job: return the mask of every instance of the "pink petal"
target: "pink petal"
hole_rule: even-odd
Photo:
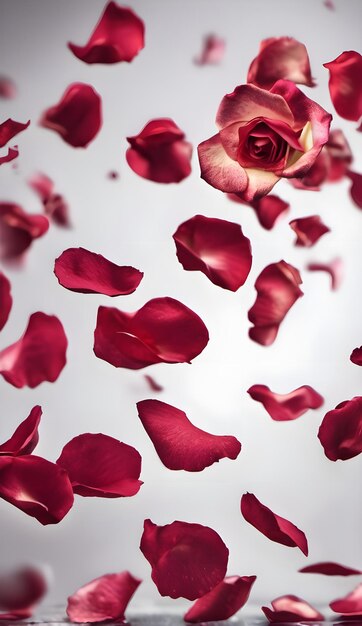
[[[362,366],[362,345],[361,347],[357,348],[354,349],[351,354],[350,357],[351,362],[357,365]]]
[[[86,45],[80,46],[68,42],[69,49],[81,60],[89,64],[99,63],[104,64],[111,64],[123,61],[130,62],[139,52],[144,46],[144,23],[132,9],[118,5],[111,0],[106,6],[104,11],[97,24]]]
[[[155,363],[165,362],[170,363],[190,362],[206,347],[209,337],[206,327],[200,318],[192,310],[173,298],[166,297],[152,299],[136,312],[132,313],[126,313],[114,308],[99,307],[95,334],[94,351],[97,357],[107,361],[116,367],[125,367],[131,369],[139,369]]]
[[[252,62],[249,68],[247,82],[252,83],[264,89],[270,89],[277,80],[281,79],[285,79],[311,87],[316,86],[312,78],[309,57],[305,45],[290,37],[272,37],[262,41],[258,55]]]
[[[63,196],[54,191],[54,182],[49,177],[41,173],[39,173],[32,176],[28,181],[29,186],[35,191],[40,198],[43,204],[45,214],[49,216],[55,224],[66,228],[70,227],[69,208]]]
[[[195,58],[194,63],[198,65],[208,65],[219,64],[223,59],[225,53],[225,49],[226,45],[225,40],[218,36],[214,34],[210,34],[204,37],[202,50],[199,56]]]
[[[5,260],[15,259],[23,254],[31,244],[33,240],[42,236],[46,233],[49,227],[49,221],[45,216],[34,214],[28,214],[18,205],[11,203],[0,203],[0,259]]]
[[[62,253],[55,261],[54,272],[60,284],[67,289],[80,293],[93,293],[111,296],[126,295],[134,292],[143,278],[143,273],[129,266],[120,266],[113,263],[101,255],[94,253],[83,248],[69,248]]]
[[[66,472],[55,464],[34,455],[13,457],[5,456],[0,457],[0,497],[21,510],[29,516],[34,517],[43,525],[59,523],[72,507],[74,498],[71,484]]]
[[[289,224],[296,234],[298,238],[294,241],[296,246],[311,247],[326,233],[330,232],[330,230],[322,221],[319,215],[307,216],[309,217],[299,218],[291,221]]]
[[[139,479],[141,468],[141,456],[134,448],[107,435],[85,433],[74,438],[65,445],[57,462],[68,473],[74,493],[83,496],[93,496],[110,498],[134,496],[143,484]]]
[[[27,328],[21,338],[16,342],[0,352],[0,373],[6,381],[18,388],[26,386],[33,388],[45,381],[54,382],[60,374],[66,363],[67,339],[62,325],[58,318],[41,312],[36,312],[30,316]]]
[[[348,120],[357,121],[362,117],[362,83],[361,79],[362,73],[362,57],[358,52],[352,51],[344,51],[335,59],[328,63],[322,64],[330,71],[329,84],[329,89],[332,102],[338,114],[343,118]]]
[[[0,124],[0,148],[5,146],[12,138],[27,128],[30,124],[30,120],[26,123],[17,122],[9,118],[4,122]]]
[[[98,133],[102,124],[101,99],[99,95],[91,85],[80,83],[73,83],[67,88],[59,102],[45,111],[42,116],[40,121],[40,125],[55,131],[62,137],[65,142],[74,147],[86,147],[95,137]]]
[[[261,607],[268,620],[272,623],[297,622],[306,621],[323,621],[325,617],[312,606],[304,600],[294,595],[285,595],[276,599],[271,602],[273,608],[272,610],[267,607]]]
[[[251,339],[262,345],[271,345],[274,341],[278,333],[279,327],[284,318],[291,307],[303,294],[299,287],[302,281],[298,270],[291,265],[282,260],[281,262],[271,264],[264,269],[256,280],[255,287],[257,291],[257,298],[253,306],[249,311],[248,318],[255,326],[249,330],[249,335]]]
[[[211,434],[196,427],[191,423],[184,412],[173,406],[157,400],[144,400],[137,403],[138,413],[142,423],[153,444],[160,459],[165,466],[172,470],[184,470],[194,472],[201,471],[223,458],[236,459],[240,452],[242,446],[234,436],[220,436]]]
[[[201,176],[207,183],[220,190],[229,193],[238,193],[242,194],[246,191],[248,184],[248,178],[245,169],[240,166],[238,162],[230,158],[225,151],[219,134],[217,134],[198,145],[198,154],[201,172]]]
[[[362,175],[348,170],[347,174],[348,178],[353,182],[350,188],[350,194],[352,199],[358,208],[362,209]]]
[[[251,589],[256,579],[256,576],[231,576],[226,578],[203,597],[199,598],[191,608],[187,612],[184,617],[185,621],[193,623],[226,620],[232,616],[244,606],[249,597]]]
[[[12,99],[16,97],[17,93],[17,89],[15,83],[8,77],[4,76],[0,76],[0,98],[5,99]]]
[[[31,410],[29,415],[17,428],[9,440],[0,445],[0,456],[13,456],[28,455],[32,453],[36,446],[39,439],[38,428],[42,413],[42,408],[38,405]]]
[[[298,547],[307,557],[308,553],[308,544],[304,533],[292,523],[286,519],[272,512],[269,508],[264,505],[251,493],[245,493],[241,499],[241,512],[245,520],[252,525],[263,534],[271,540],[286,546],[293,547]]]
[[[333,0],[324,0],[324,6],[330,10],[335,10],[335,6]]]
[[[36,605],[43,597],[47,591],[47,583],[41,570],[31,566],[25,566],[13,571],[0,573],[0,611],[9,611],[12,616],[0,615],[0,619],[23,619],[31,616]]]
[[[144,522],[144,530],[141,540],[140,549],[152,567],[152,578],[162,596],[169,596],[173,598],[183,597],[190,600],[194,600],[204,595],[221,582],[226,573],[229,551],[220,537],[214,530],[206,526],[179,521],[163,526],[158,526],[148,519]]]
[[[148,375],[144,375],[144,377],[147,382],[149,386],[152,391],[159,392],[163,391],[164,387],[159,384],[152,376]]]
[[[320,271],[325,272],[329,274],[331,279],[331,290],[338,290],[342,281],[343,275],[342,276],[343,268],[343,262],[341,258],[336,258],[329,263],[311,262],[307,265],[306,269],[310,271]]]
[[[0,330],[2,330],[6,323],[8,319],[12,306],[11,286],[10,282],[4,274],[0,270]]]
[[[8,148],[8,152],[7,155],[1,156],[0,159],[0,166],[5,163],[11,162],[19,156],[19,151],[16,145],[14,148]]]
[[[250,241],[243,233],[240,225],[223,220],[196,215],[180,225],[173,236],[176,246],[178,258],[185,270],[202,271],[214,284],[234,292],[245,283],[251,267],[252,259]]]
[[[308,409],[316,409],[323,405],[324,399],[311,386],[302,386],[286,394],[280,394],[272,392],[266,385],[254,385],[248,389],[248,392],[253,399],[261,403],[272,418],[277,421],[287,421],[296,419],[305,413]]]
[[[352,616],[356,615],[362,615],[362,583],[360,583],[352,592],[348,594],[343,598],[332,601],[329,606],[334,611],[341,614],[346,615]]]
[[[362,574],[362,571],[352,568],[333,562],[322,562],[310,565],[298,570],[299,572],[304,573],[309,573],[320,574],[328,576],[345,576],[358,575]]]
[[[362,452],[362,397],[356,396],[351,400],[342,402],[334,409],[326,413],[319,429],[318,436],[323,447],[326,456],[332,461],[341,460],[347,460],[356,456]]]

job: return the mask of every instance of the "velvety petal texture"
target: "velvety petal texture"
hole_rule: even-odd
[[[11,292],[11,286],[10,282],[7,278],[4,273],[0,271],[0,332],[6,324],[12,307],[13,302]]]
[[[24,566],[12,571],[0,571],[0,611],[5,611],[5,615],[0,613],[0,620],[9,619],[9,620],[24,619],[31,616],[37,604],[47,592],[47,582],[42,571],[32,566]]]
[[[173,598],[183,597],[190,600],[194,600],[206,594],[224,579],[226,573],[229,551],[220,537],[214,530],[206,526],[179,521],[163,526],[158,526],[150,520],[145,520],[140,549],[152,567],[152,578],[162,596],[169,596]]]
[[[362,396],[356,396],[353,399],[341,402],[336,408],[326,413],[319,429],[318,436],[323,447],[326,456],[333,461],[350,459],[358,455],[362,452]]]
[[[193,425],[183,411],[167,403],[156,400],[144,400],[137,403],[138,413],[142,423],[153,444],[160,459],[165,466],[172,470],[183,470],[195,472],[202,470],[223,458],[236,459],[240,452],[242,446],[235,437],[214,435],[204,431]]]
[[[350,358],[351,362],[359,366],[362,366],[362,345],[361,347],[355,348],[352,352],[350,356]]]
[[[101,294],[109,296],[113,296],[126,295],[134,292],[142,279],[143,273],[132,267],[128,266],[120,266],[110,261],[101,255],[82,248],[69,248],[62,253],[55,261],[54,272],[60,284],[67,289],[80,293],[86,293]]]
[[[29,186],[36,192],[43,204],[45,214],[56,224],[56,225],[67,228],[71,225],[70,220],[68,204],[63,196],[55,191],[55,186],[53,180],[43,173],[36,173],[28,181]]]
[[[332,610],[338,613],[348,616],[362,616],[362,582],[350,593],[344,597],[333,601],[329,605]]]
[[[271,540],[286,546],[293,547],[298,547],[307,557],[308,553],[308,544],[305,534],[296,526],[288,520],[272,512],[269,508],[264,505],[251,493],[245,493],[241,499],[241,512],[245,520],[252,525],[263,534]]]
[[[58,318],[41,312],[37,312],[31,315],[26,329],[22,337],[16,342],[0,352],[0,373],[6,381],[18,388],[26,386],[33,388],[45,381],[54,382],[60,374],[66,363],[67,339],[62,325]]]
[[[361,575],[362,571],[342,565],[338,563],[332,562],[321,562],[310,565],[298,570],[301,573],[308,573],[319,574],[327,576],[344,576]]]
[[[200,318],[191,310],[180,302],[172,298],[164,297],[151,300],[135,313],[126,313],[114,308],[99,307],[95,336],[94,349],[95,355],[116,367],[123,367],[131,369],[139,369],[152,364],[164,362],[169,363],[191,362],[207,345],[209,337],[206,327]]]
[[[274,341],[278,333],[280,324],[292,306],[303,294],[299,286],[302,282],[299,271],[291,265],[282,260],[280,262],[270,264],[261,272],[255,283],[255,288],[257,292],[257,297],[254,304],[248,313],[249,320],[253,323],[254,327],[249,330],[249,335],[252,340],[266,346],[271,345]]]
[[[224,39],[215,34],[210,34],[204,37],[203,44],[201,52],[194,60],[196,65],[212,65],[219,64],[223,59],[225,53],[226,43]]]
[[[42,215],[26,213],[19,205],[12,203],[0,203],[0,260],[15,260],[21,256],[32,244],[33,240],[43,236],[47,231],[49,227],[49,222],[47,218]]]
[[[272,601],[272,609],[265,607],[261,607],[268,620],[272,623],[280,623],[310,621],[323,621],[325,617],[312,606],[304,600],[294,595],[284,595]]]
[[[44,112],[40,121],[40,125],[56,132],[60,135],[65,142],[74,147],[81,147],[85,148],[95,137],[98,133],[102,125],[101,98],[94,88],[90,85],[82,83],[73,83],[67,88],[59,102],[55,105],[49,108]]]
[[[29,415],[17,428],[9,440],[0,445],[0,456],[19,456],[31,454],[37,445],[39,439],[38,428],[42,413],[41,407],[37,404],[31,411]]]
[[[95,579],[78,589],[73,595],[68,598],[68,603],[66,611],[71,622],[76,623],[90,623],[107,621],[111,620],[120,623],[126,623],[125,611],[132,597],[142,581],[136,578],[126,570],[119,573],[107,574]]]
[[[307,266],[307,270],[314,272],[324,272],[330,275],[331,283],[331,288],[334,292],[340,287],[343,277],[343,262],[341,258],[338,257],[327,263],[321,262],[310,262]]]
[[[93,496],[111,498],[133,496],[138,492],[142,483],[139,479],[141,468],[141,456],[134,448],[107,435],[85,433],[74,438],[65,445],[57,462],[68,474],[75,494],[83,496]]]
[[[127,162],[133,171],[140,176],[149,180],[160,183],[178,183],[191,174],[192,145],[185,140],[185,134],[170,118],[159,118],[149,121],[138,135],[126,138],[130,145],[126,153]]]
[[[243,233],[241,228],[238,224],[215,218],[209,218],[201,215],[197,215],[180,225],[173,236],[176,245],[177,257],[185,270],[200,271],[206,275],[210,281],[221,287],[235,292],[245,283],[251,268],[252,258],[250,241]]]
[[[295,243],[296,246],[309,247],[313,246],[322,236],[331,231],[322,221],[319,215],[315,215],[296,219],[288,223],[297,236]]]
[[[252,83],[264,89],[270,89],[277,80],[281,79],[285,79],[311,87],[316,86],[312,78],[309,57],[305,45],[291,37],[271,37],[262,41],[260,47],[258,55],[252,62],[248,71],[247,82]]]
[[[4,147],[11,139],[24,130],[30,125],[30,120],[25,123],[17,122],[9,118],[4,122],[0,124],[0,148]]]
[[[271,230],[280,216],[289,210],[290,205],[277,196],[272,194],[262,197],[249,203],[245,202],[242,198],[236,194],[227,194],[229,199],[235,202],[249,206],[254,209],[258,220],[261,226],[267,230]]]
[[[359,121],[362,115],[362,57],[357,51],[345,51],[332,61],[323,65],[330,71],[329,84],[329,89],[332,102],[338,114],[345,119],[355,121]]]
[[[298,388],[286,394],[280,394],[272,392],[266,385],[254,385],[248,389],[248,392],[253,399],[261,403],[272,418],[277,421],[288,421],[296,419],[310,409],[316,409],[321,407],[324,401],[323,397],[319,394],[311,387],[306,385]]]
[[[184,621],[194,623],[226,620],[232,616],[244,606],[249,597],[251,589],[256,579],[256,576],[228,576],[206,595],[198,599],[195,603],[187,612],[184,617]]]

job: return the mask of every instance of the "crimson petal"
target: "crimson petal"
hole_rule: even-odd
[[[362,210],[362,175],[352,171],[348,171],[347,174],[348,178],[351,180],[352,184],[350,188],[350,194],[352,199],[357,206]]]
[[[4,76],[0,76],[0,98],[7,99],[12,99],[16,97],[17,93],[17,89],[15,83],[8,77]]]
[[[8,148],[8,152],[7,155],[1,156],[0,159],[0,165],[10,162],[17,158],[19,156],[19,152],[17,146],[14,146],[14,148]]]
[[[253,399],[261,403],[272,418],[277,421],[287,421],[296,419],[305,413],[308,409],[316,409],[323,405],[324,398],[311,387],[307,385],[298,388],[286,394],[280,394],[272,392],[266,385],[254,385],[248,389],[248,392]]]
[[[332,461],[341,460],[347,460],[356,456],[362,452],[362,396],[356,396],[351,400],[342,402],[333,410],[326,413],[319,429],[318,436],[323,447],[326,456]]]
[[[350,357],[351,362],[359,366],[362,366],[362,346],[358,348],[356,348],[354,349],[351,354]]]
[[[49,177],[41,173],[39,173],[32,176],[28,181],[29,186],[35,191],[40,198],[43,204],[45,214],[49,216],[55,224],[66,228],[70,227],[69,210],[67,203],[62,195],[55,192],[54,187],[54,182]]]
[[[42,408],[38,405],[31,410],[29,415],[17,428],[9,440],[0,445],[0,456],[13,456],[28,455],[32,453],[36,446],[39,439],[38,428],[42,413]]]
[[[306,536],[301,530],[288,520],[276,514],[263,504],[251,493],[245,493],[241,499],[241,512],[245,520],[252,525],[263,534],[271,540],[286,546],[293,547],[298,547],[307,557],[308,553],[308,546]]]
[[[312,271],[320,271],[325,272],[330,275],[331,281],[331,290],[337,290],[342,282],[343,261],[339,258],[334,258],[331,262],[327,263],[317,262],[310,262],[307,266],[307,270]]]
[[[184,617],[185,621],[193,623],[226,620],[233,615],[244,606],[249,597],[251,589],[256,579],[256,576],[231,576],[226,578],[203,597],[199,598],[191,608],[187,612]]]
[[[12,306],[11,286],[10,282],[4,274],[0,270],[0,330],[2,330],[6,323],[8,319]]]
[[[361,79],[362,71],[362,57],[358,52],[352,51],[345,51],[331,62],[323,64],[330,72],[329,85],[330,96],[337,113],[343,118],[348,120],[357,121],[362,117],[362,83]]]
[[[295,243],[296,246],[311,247],[326,233],[330,232],[330,230],[322,221],[319,215],[305,217],[296,219],[289,222],[290,227],[294,230],[297,236]]]
[[[279,197],[275,195],[271,194],[252,201],[250,204],[246,202],[237,194],[227,194],[227,197],[231,200],[235,202],[247,205],[254,209],[260,225],[267,230],[271,230],[279,217],[281,215],[289,210],[290,205]]]
[[[5,260],[15,259],[23,254],[29,247],[34,239],[41,237],[46,233],[49,227],[49,222],[46,216],[26,213],[20,206],[13,203],[0,203],[0,259]]]
[[[226,44],[224,39],[214,34],[210,34],[204,37],[202,50],[199,56],[194,59],[194,63],[197,65],[212,65],[220,63],[224,57]]]
[[[144,375],[144,377],[147,382],[149,386],[152,391],[159,392],[163,391],[164,388],[151,376],[149,375]]]
[[[4,122],[0,124],[0,148],[4,147],[12,138],[27,128],[30,124],[30,120],[25,123],[17,122],[9,118]]]
[[[320,574],[328,576],[345,576],[358,575],[362,574],[362,571],[342,565],[338,563],[332,562],[321,562],[310,565],[298,570],[301,573],[309,573]]]
[[[27,328],[21,338],[16,342],[0,352],[0,373],[9,383],[18,388],[26,386],[33,388],[45,381],[54,382],[58,377],[66,363],[67,339],[62,325],[58,318],[41,312],[36,312],[30,316]]]
[[[248,71],[247,82],[254,84],[262,88],[270,89],[277,80],[282,79],[290,80],[298,84],[302,84],[312,87],[316,85],[312,78],[309,57],[305,45],[293,38],[285,37],[273,37],[266,39],[261,42],[258,55],[252,62]]]
[[[0,573],[0,610],[10,612],[6,615],[0,615],[0,620],[9,619],[23,619],[31,616],[36,604],[40,601],[47,591],[47,582],[41,570],[34,568],[36,567],[26,566],[13,571]]]
[[[229,551],[220,537],[214,530],[206,526],[179,521],[175,521],[165,526],[158,526],[148,519],[144,523],[144,530],[141,540],[140,549],[152,567],[152,578],[162,596],[169,596],[173,598],[183,597],[190,600],[194,600],[206,594],[224,579],[226,573]]]
[[[354,616],[355,615],[362,615],[362,582],[350,593],[346,596],[340,599],[335,600],[331,602],[329,606],[334,611],[346,615]]]
[[[304,600],[294,595],[285,595],[276,599],[271,602],[273,609],[266,607],[261,607],[268,620],[272,623],[292,622],[311,621],[324,621],[324,616],[308,603]]]

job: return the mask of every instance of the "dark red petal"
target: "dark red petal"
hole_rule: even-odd
[[[351,362],[357,365],[362,366],[362,345],[361,347],[357,348],[354,349],[351,354],[350,357]]]
[[[80,83],[73,83],[67,88],[58,104],[51,107],[44,112],[40,121],[40,125],[55,131],[62,137],[64,141],[74,147],[85,147],[92,141],[99,131],[102,124],[101,99],[99,95],[91,85]]]
[[[73,595],[68,598],[67,614],[71,622],[78,623],[90,622],[91,623],[109,620],[125,623],[125,611],[133,595],[142,581],[134,577],[127,570],[116,574],[107,574],[95,579],[78,589]]]
[[[342,259],[336,258],[328,263],[312,262],[308,264],[306,269],[310,271],[320,271],[325,272],[329,274],[331,279],[331,289],[336,290],[339,288],[342,281],[343,263]]]
[[[223,59],[225,52],[225,46],[226,48],[225,40],[218,36],[214,34],[210,34],[205,36],[203,42],[202,50],[199,56],[194,59],[195,64],[200,65],[208,65],[219,64]]]
[[[18,157],[19,153],[17,146],[14,146],[14,148],[8,148],[8,152],[7,155],[0,156],[0,166],[5,163],[11,162],[12,161]]]
[[[307,216],[309,217],[298,218],[289,222],[289,224],[296,234],[298,238],[294,241],[296,246],[311,247],[326,233],[330,232],[330,230],[322,221],[319,215]]]
[[[114,170],[112,170],[107,173],[107,178],[110,180],[116,180],[120,178],[120,174],[116,171]]]
[[[362,452],[362,396],[356,396],[351,400],[342,402],[334,409],[326,413],[319,429],[318,436],[323,447],[326,455],[331,461],[342,460],[347,460],[356,456]]]
[[[338,129],[335,129],[330,132],[329,140],[325,146],[325,151],[327,152],[329,159],[329,163],[327,181],[332,182],[341,180],[346,174],[349,166],[353,160],[352,152],[349,144],[342,130]]]
[[[286,519],[272,512],[269,508],[264,505],[252,494],[246,492],[241,499],[241,512],[245,520],[252,525],[263,534],[271,540],[286,546],[293,547],[298,547],[307,557],[308,553],[308,547],[307,540],[304,533],[292,523]]]
[[[111,64],[123,61],[130,62],[139,52],[144,46],[144,23],[132,9],[120,6],[111,0],[107,5],[86,45],[80,46],[68,42],[68,47],[74,54],[78,58],[88,64],[100,63],[105,64]]]
[[[272,87],[275,82],[280,79],[284,79],[288,80],[311,87],[315,86],[311,73],[309,57],[305,45],[290,37],[272,37],[262,41],[258,55],[252,62],[248,71],[247,82],[254,84],[262,88],[268,89]]]
[[[342,565],[338,563],[332,562],[320,562],[315,564],[307,566],[297,571],[304,573],[309,573],[320,574],[328,576],[345,576],[358,575],[362,574],[362,571]]]
[[[0,574],[0,610],[19,614],[27,613],[29,617],[32,613],[34,605],[40,601],[47,591],[47,582],[42,571],[30,566],[26,566],[13,571]],[[0,616],[0,619],[4,619],[4,616]]]
[[[269,609],[268,607],[261,607],[268,620],[272,623],[280,623],[308,621],[323,621],[325,617],[312,606],[304,600],[294,595],[285,595],[276,599],[271,602],[273,609]]]
[[[32,176],[28,181],[29,186],[38,194],[43,204],[45,214],[49,216],[52,220],[55,223],[59,226],[70,227],[69,208],[67,203],[62,195],[55,192],[54,189],[54,182],[49,177],[41,173],[39,173]]]
[[[22,255],[31,244],[33,240],[42,236],[46,233],[49,227],[49,221],[44,215],[30,214],[26,213],[20,206],[13,203],[0,203],[0,259],[14,259]]]
[[[30,516],[35,518],[43,525],[59,523],[72,507],[74,498],[71,484],[66,472],[57,465],[37,456],[29,455],[27,456],[12,457],[4,456],[0,457],[0,497],[12,504]]]
[[[350,194],[352,199],[357,206],[362,210],[362,175],[348,170],[347,174],[348,178],[353,182],[350,188]]]
[[[140,549],[152,567],[152,578],[162,596],[169,596],[173,598],[183,597],[190,600],[194,600],[206,594],[224,579],[226,573],[229,551],[220,537],[214,530],[206,526],[179,521],[163,526],[158,526],[148,519],[144,524],[144,530],[141,540]]]
[[[340,613],[344,615],[362,615],[362,583],[356,587],[353,591],[343,598],[332,601],[329,606],[334,611]]]
[[[323,405],[324,398],[311,387],[306,385],[298,388],[286,394],[280,394],[272,392],[266,385],[254,385],[248,389],[248,392],[253,399],[261,403],[272,418],[277,421],[286,421],[293,420],[301,416],[309,409],[316,409]]]
[[[7,99],[12,99],[16,97],[17,93],[17,89],[15,83],[8,77],[4,76],[0,76],[0,98]]]
[[[6,323],[8,319],[12,306],[11,286],[10,282],[4,274],[0,270],[0,330],[2,330]]]
[[[206,347],[209,337],[206,327],[202,321],[192,310],[173,298],[166,297],[152,299],[136,312],[132,313],[126,313],[114,308],[104,307],[99,307],[95,334],[94,351],[97,357],[107,361],[116,367],[125,367],[131,369],[139,369],[151,364],[163,362],[170,363],[189,362],[199,354]]]
[[[113,263],[101,255],[82,248],[69,248],[62,253],[55,261],[54,272],[60,284],[67,289],[80,293],[84,293],[101,294],[109,296],[116,296],[129,294],[135,291],[142,279],[143,273],[129,266],[120,266]]]
[[[247,205],[254,209],[257,217],[261,226],[267,230],[271,230],[279,217],[281,215],[289,210],[290,205],[277,196],[272,194],[262,197],[250,203],[246,203],[243,199],[236,194],[227,194],[229,199],[235,202]]]
[[[159,384],[152,376],[148,375],[144,375],[144,377],[147,382],[149,386],[152,391],[159,392],[163,391],[164,387]]]
[[[277,336],[280,325],[290,308],[303,294],[299,286],[302,282],[299,271],[296,268],[282,260],[280,262],[271,264],[262,271],[256,281],[255,288],[257,291],[257,297],[255,302],[248,314],[248,318],[255,326],[249,330],[249,335],[251,339],[263,345],[271,345]]]
[[[335,60],[328,63],[322,64],[330,71],[329,86],[330,96],[337,113],[343,118],[348,120],[357,121],[362,117],[362,83],[361,79],[362,73],[362,57],[358,52],[352,51],[345,51],[338,56]]]
[[[203,597],[199,598],[191,608],[187,612],[184,617],[184,621],[193,623],[226,620],[232,616],[244,606],[249,597],[251,589],[256,579],[256,576],[231,576],[226,578]]]
[[[83,496],[94,496],[112,498],[133,496],[138,492],[142,483],[139,479],[141,468],[141,456],[134,448],[111,437],[103,434],[95,434],[85,433],[74,438],[65,445],[59,458],[56,463],[66,470],[71,481],[74,493]]]
[[[251,268],[252,260],[250,241],[243,233],[240,225],[216,218],[210,218],[200,215],[196,215],[179,226],[173,236],[176,245],[177,257],[185,270],[200,271],[206,275],[213,283],[223,288],[235,291],[245,283]]]
[[[36,312],[30,316],[27,328],[21,338],[16,342],[0,352],[0,373],[9,383],[18,388],[26,386],[33,388],[45,381],[54,382],[58,377],[66,363],[67,339],[62,324],[56,316],[51,316],[41,312]]]
[[[29,415],[17,428],[9,440],[0,445],[0,456],[13,456],[28,455],[32,453],[36,446],[39,439],[38,428],[42,413],[41,407],[37,405],[31,411]]]
[[[4,122],[0,124],[0,148],[4,147],[11,139],[24,130],[29,126],[30,120],[25,123],[17,122],[9,118]]]
[[[137,403],[138,413],[142,423],[153,444],[160,459],[165,466],[172,470],[184,470],[194,472],[202,470],[223,458],[236,459],[240,452],[242,446],[235,437],[213,435],[198,428],[191,423],[184,412],[173,406],[157,400],[144,400]]]

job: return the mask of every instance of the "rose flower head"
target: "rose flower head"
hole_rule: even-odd
[[[219,132],[199,145],[198,150],[202,178],[211,185],[224,192],[237,194],[244,200],[249,202],[268,194],[280,178],[300,178],[304,176],[315,161],[323,146],[328,140],[330,123],[332,118],[323,108],[303,94],[291,81],[278,80],[269,91],[250,84],[238,86],[231,94],[227,94],[222,100],[217,113],[216,122]]]

